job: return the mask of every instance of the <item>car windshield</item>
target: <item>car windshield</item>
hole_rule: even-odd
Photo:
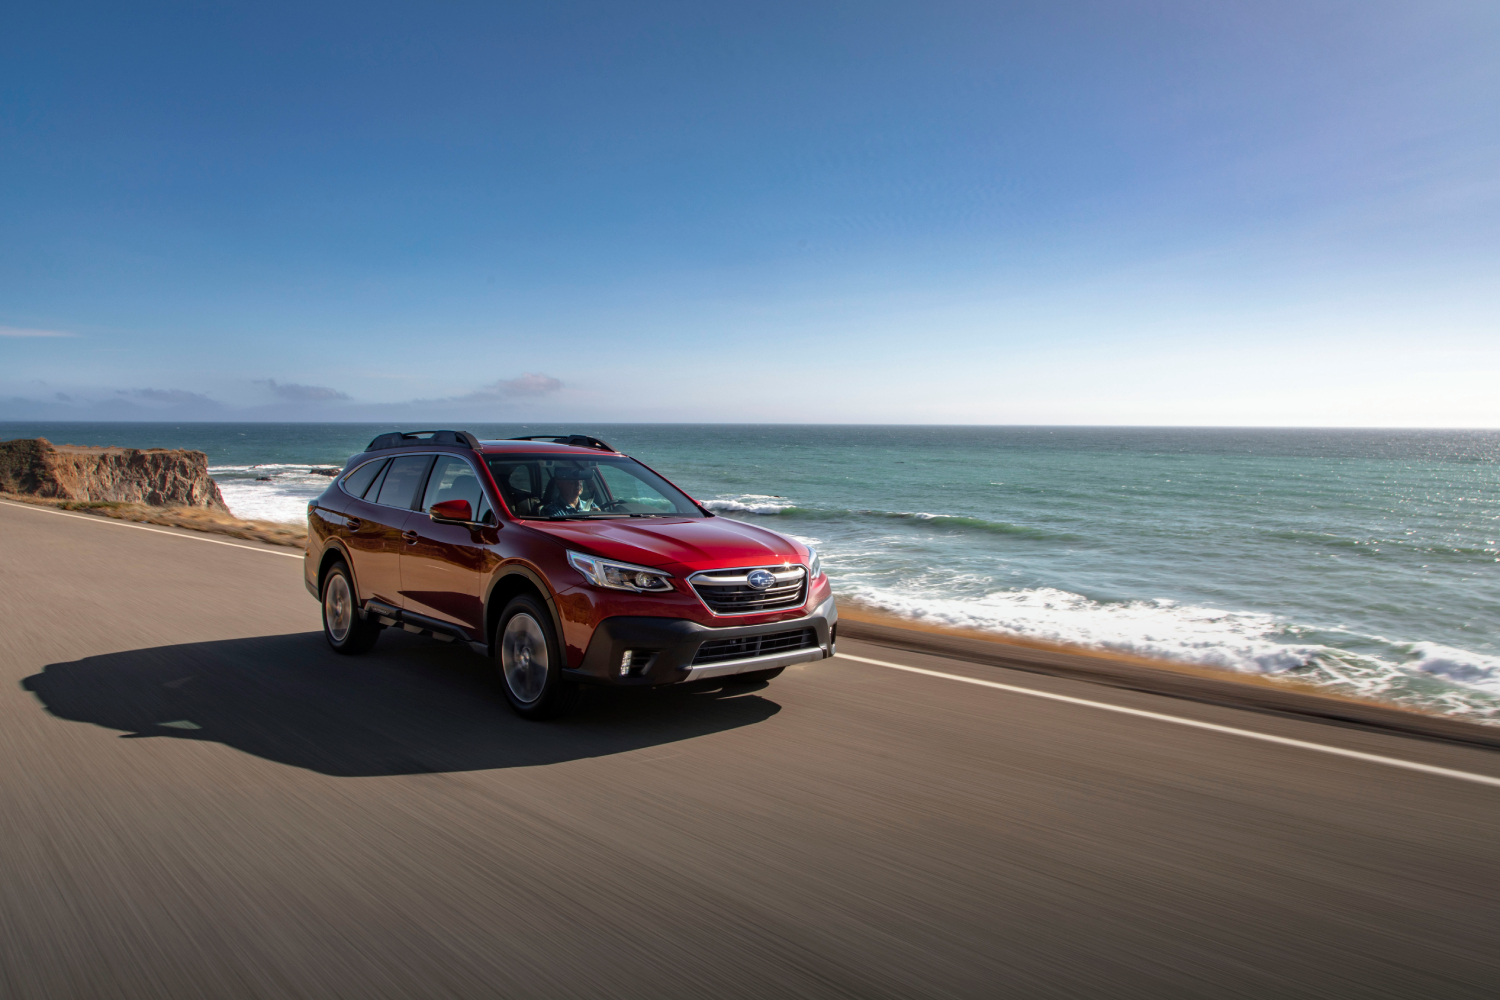
[[[597,519],[635,517],[703,517],[703,513],[688,497],[634,459],[553,453],[489,455],[485,458],[510,510],[517,517],[535,519]]]

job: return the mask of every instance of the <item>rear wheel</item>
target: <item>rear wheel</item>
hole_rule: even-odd
[[[512,709],[525,718],[540,719],[559,716],[573,707],[578,695],[577,685],[563,679],[561,649],[551,624],[550,616],[537,600],[525,595],[514,598],[501,614],[494,645],[501,685]]]
[[[375,621],[360,617],[351,574],[346,564],[339,562],[330,567],[323,581],[322,614],[325,639],[334,651],[347,655],[363,654],[372,647],[379,635],[380,627]]]

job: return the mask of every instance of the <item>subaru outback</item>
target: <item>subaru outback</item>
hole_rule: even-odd
[[[593,437],[567,434],[481,441],[465,431],[440,430],[382,434],[348,461],[323,494],[309,504],[305,584],[321,602],[324,638],[339,654],[365,653],[387,627],[465,643],[494,663],[498,684],[514,710],[527,718],[553,717],[569,709],[582,685],[655,686],[717,678],[727,682],[769,681],[789,665],[833,656],[838,612],[816,550],[771,530],[716,515],[647,466]]]

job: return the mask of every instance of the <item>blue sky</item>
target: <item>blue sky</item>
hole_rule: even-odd
[[[791,4],[24,5],[9,12],[0,51],[0,419],[513,419],[1146,424],[1500,426],[1500,7],[1492,3],[1261,3]]]

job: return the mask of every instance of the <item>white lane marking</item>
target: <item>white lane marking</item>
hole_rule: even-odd
[[[840,658],[912,673],[934,677],[1075,705],[1087,707],[1286,746],[1495,787],[1500,787],[1500,778],[1377,755],[1159,713],[985,680],[846,654],[835,654]]]
[[[304,559],[303,554],[296,554],[247,545],[179,533],[99,516],[75,514],[36,505],[0,501],[5,506],[42,512],[85,520],[92,523],[125,527],[167,535],[171,537],[222,545],[252,551],[298,559]]]

